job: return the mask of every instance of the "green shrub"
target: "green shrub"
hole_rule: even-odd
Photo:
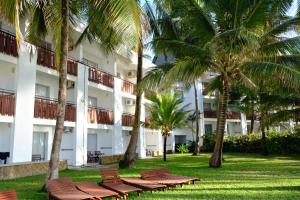
[[[177,146],[177,150],[181,153],[185,153],[189,152],[189,150],[187,146],[183,144]]]
[[[286,131],[279,132],[277,131],[271,131],[267,133],[266,138],[267,136],[266,142],[267,148],[270,154],[287,154],[300,153],[300,129],[298,126],[296,131],[295,129],[294,133],[289,133]],[[258,153],[262,152],[261,134],[254,133],[256,134],[251,134],[243,136],[239,135],[231,136],[225,135],[224,139],[223,148],[223,152],[230,152],[253,153]],[[203,146],[201,150],[204,152],[212,152],[215,144],[215,134],[208,134],[204,136],[204,141]]]

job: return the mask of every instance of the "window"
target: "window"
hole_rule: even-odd
[[[88,96],[88,106],[91,107],[97,107],[97,98],[95,97]]]
[[[213,129],[212,124],[205,124],[205,134],[212,134],[213,133]]]
[[[44,85],[38,84],[36,84],[35,93],[36,96],[40,97],[49,98],[49,87]]]
[[[207,111],[211,111],[212,110],[211,103],[204,103],[203,106],[204,106],[204,110]]]

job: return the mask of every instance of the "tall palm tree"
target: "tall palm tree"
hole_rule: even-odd
[[[187,128],[187,120],[190,114],[186,109],[188,105],[182,105],[183,100],[176,94],[165,93],[167,94],[157,95],[150,98],[153,103],[147,106],[146,108],[149,113],[150,121],[149,127],[151,128],[160,129],[163,137],[164,137],[163,152],[163,160],[166,161],[166,152],[167,138],[175,128]]]
[[[85,37],[92,41],[101,41],[101,46],[106,52],[110,52],[121,44],[128,44],[128,40],[134,44],[138,28],[131,25],[139,23],[139,8],[134,0],[118,0],[114,1],[104,0],[94,0],[82,1],[66,0],[38,1],[22,0],[20,1],[1,1],[0,5],[1,13],[8,21],[15,25],[17,38],[21,38],[20,34],[19,21],[19,17],[27,17],[31,20],[26,35],[29,41],[36,44],[42,40],[51,30],[53,34],[53,39],[55,46],[56,65],[59,72],[59,80],[58,103],[55,132],[53,141],[49,166],[49,170],[48,179],[58,178],[59,174],[59,155],[64,124],[66,97],[67,55],[68,57],[69,26],[72,24],[75,28],[78,21],[86,21],[87,26],[78,40],[77,44],[82,41]]]
[[[213,154],[209,162],[209,167],[220,167],[222,164],[222,154],[224,133],[228,100],[228,96],[232,86],[236,83],[242,84],[248,87],[255,87],[254,79],[272,80],[273,84],[277,82],[277,85],[284,84],[294,88],[299,88],[299,83],[300,74],[297,69],[299,57],[300,45],[300,37],[286,38],[282,34],[288,30],[295,29],[295,25],[299,24],[300,18],[288,16],[285,14],[292,4],[292,0],[285,1],[281,0],[270,1],[266,0],[258,1],[221,0],[217,1],[206,1],[188,0],[184,1],[176,0],[163,1],[163,5],[171,18],[170,21],[176,22],[172,28],[183,35],[185,39],[174,37],[170,37],[162,34],[160,38],[156,38],[152,43],[154,48],[159,48],[164,47],[165,51],[173,52],[174,50],[179,54],[183,55],[176,58],[174,65],[168,72],[164,80],[168,82],[181,81],[193,81],[200,77],[205,72],[209,70],[217,73],[217,76],[212,80],[211,84],[218,84],[221,86],[219,98],[216,142]]]

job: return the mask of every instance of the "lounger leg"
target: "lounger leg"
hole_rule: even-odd
[[[125,194],[124,193],[123,198],[125,200],[127,199],[127,195]]]

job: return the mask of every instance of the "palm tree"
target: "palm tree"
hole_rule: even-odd
[[[43,40],[49,31],[53,31],[53,39],[55,46],[56,65],[59,72],[59,80],[58,103],[55,132],[53,141],[49,166],[49,170],[48,179],[58,178],[59,174],[59,155],[64,124],[65,109],[66,101],[66,85],[69,32],[70,21],[75,28],[77,26],[76,22],[81,21],[86,21],[87,25],[83,33],[78,40],[77,44],[86,37],[91,41],[101,41],[101,46],[106,52],[110,52],[121,44],[128,44],[128,41],[135,42],[136,34],[138,27],[133,27],[133,24],[139,24],[139,19],[135,16],[139,16],[139,8],[134,0],[118,0],[114,1],[104,0],[73,1],[67,0],[41,1],[34,1],[24,0],[22,1],[1,1],[0,7],[2,15],[10,22],[15,25],[17,38],[20,38],[19,18],[25,14],[31,21],[26,34],[29,41],[35,44]]]
[[[164,138],[163,160],[166,161],[166,152],[167,138],[175,128],[188,128],[187,121],[190,114],[186,109],[188,105],[182,105],[183,100],[176,94],[165,93],[167,94],[157,95],[150,98],[153,103],[147,106],[146,108],[149,113],[150,121],[149,127],[152,128],[161,130],[162,135]]]
[[[295,25],[300,23],[299,17],[291,17],[286,15],[286,11],[292,5],[292,0],[284,1],[277,0],[273,1],[261,0],[263,1],[241,1],[237,0],[229,1],[225,0],[215,1],[206,1],[188,0],[184,1],[176,0],[168,0],[162,4],[170,17],[169,21],[174,22],[172,28],[182,37],[171,37],[167,34],[161,34],[161,37],[155,38],[152,44],[155,49],[160,49],[163,47],[166,52],[172,52],[176,51],[178,55],[173,66],[167,73],[163,81],[171,82],[182,81],[190,82],[195,80],[209,70],[218,74],[210,84],[220,85],[218,112],[216,144],[211,158],[209,162],[209,167],[220,167],[222,164],[222,154],[224,133],[229,92],[234,84],[238,83],[250,87],[256,87],[254,79],[258,79],[269,80],[277,85],[284,84],[292,88],[299,88],[299,83],[300,74],[297,69],[300,47],[300,37],[286,38],[282,34],[288,30],[295,29]]]
[[[134,123],[131,136],[130,139],[126,152],[125,152],[123,160],[120,160],[119,165],[119,167],[124,168],[129,168],[134,166],[135,156],[139,130],[141,122],[140,121],[141,107],[142,95],[142,91],[143,90],[137,89],[136,92],[136,103],[135,108]],[[137,46],[138,51],[137,74],[137,80],[136,84],[137,88],[139,88],[139,86],[143,76],[143,50],[142,33],[140,33],[140,37],[138,43],[138,48]]]

